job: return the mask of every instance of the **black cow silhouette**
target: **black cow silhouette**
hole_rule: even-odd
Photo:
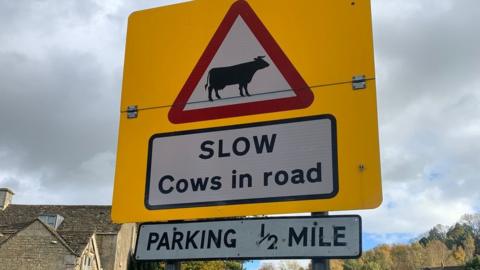
[[[205,85],[205,89],[206,91],[208,86],[208,99],[213,102],[212,95],[213,90],[215,90],[215,94],[217,99],[221,99],[218,91],[223,90],[226,86],[230,85],[234,85],[238,84],[239,86],[240,95],[244,96],[243,89],[246,95],[250,96],[248,90],[248,86],[257,70],[263,69],[269,66],[269,63],[262,59],[266,56],[258,56],[252,61],[239,64],[231,66],[223,67],[216,67],[209,70],[207,79],[207,83]]]

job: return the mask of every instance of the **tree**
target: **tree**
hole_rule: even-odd
[[[246,261],[238,261],[228,260],[226,261],[225,262],[226,270],[243,270],[243,263]]]
[[[260,270],[275,270],[275,268],[273,264],[271,263],[262,263],[259,269]]]
[[[344,270],[361,270],[364,268],[362,268],[364,264],[362,260],[360,259],[349,259],[345,261],[343,266],[344,268]]]
[[[424,256],[425,260],[423,263],[424,266],[431,267],[437,267],[446,265],[446,262],[450,252],[446,245],[442,242],[438,240],[432,240],[434,241],[430,241],[424,249]]]
[[[377,262],[373,261],[352,260],[351,260],[346,260],[343,265],[343,269],[346,270],[381,270],[390,269],[388,268],[382,268]]]
[[[421,237],[419,241],[417,242],[420,244],[424,247],[428,244],[429,240],[428,237]]]
[[[377,264],[381,269],[391,269],[393,265],[391,253],[391,246],[387,245],[384,244],[377,247],[372,250],[367,251],[364,255],[363,258],[364,264],[365,262],[367,268],[372,269],[376,267]],[[370,263],[375,261],[375,265]]]
[[[443,242],[445,242],[446,236],[446,229],[444,225],[438,224],[429,231],[426,236],[421,239],[423,240],[420,240],[425,247],[428,243],[428,242],[437,240]]]
[[[361,258],[353,260],[353,259],[343,261],[343,270],[375,270],[380,269],[397,270],[420,269],[428,267],[455,266],[464,265],[467,261],[468,270],[480,270],[480,213],[472,215],[464,215],[460,221],[450,227],[437,225],[417,239],[417,241],[407,245],[381,245],[371,250],[364,252]],[[334,270],[340,270],[342,266]]]
[[[311,269],[311,265],[309,264],[306,269],[297,261],[295,260],[283,260],[279,262],[276,266],[270,262],[264,263],[263,262],[259,269],[262,270],[309,270]]]
[[[465,270],[480,270],[480,256],[475,256],[473,259],[466,263],[465,268]]]
[[[299,261],[291,260],[287,260],[283,261],[280,261],[279,269],[282,270],[306,270],[297,262]]]
[[[476,249],[475,240],[473,236],[468,236],[463,243],[463,245],[465,253],[465,261],[469,261],[474,257]]]
[[[452,256],[454,260],[456,265],[462,265],[465,263],[466,259],[466,255],[464,250],[462,246],[458,246],[457,248],[456,246],[452,253]]]
[[[330,260],[330,270],[342,270],[344,269],[343,265],[343,261],[341,260]],[[311,270],[312,268],[311,269],[311,264],[310,262],[308,269]]]
[[[392,270],[407,270],[412,269],[412,270],[416,269],[414,257],[411,247],[408,245],[393,245],[390,252],[391,253],[392,261]]]
[[[160,262],[142,261],[136,261],[132,256],[129,262],[128,269],[129,270],[164,270],[164,264]]]
[[[242,267],[242,262],[240,261],[191,261],[189,262],[183,262],[181,265],[181,269],[184,270],[243,270]]]
[[[473,233],[473,236],[476,248],[474,254],[479,255],[480,255],[480,213],[475,213],[477,214],[467,214],[463,215],[460,221],[464,224],[468,225],[471,229]]]
[[[480,213],[475,213],[477,214],[464,214],[460,220],[460,222],[465,224],[469,226],[474,234],[475,237],[480,237]]]
[[[456,246],[461,246],[465,248],[463,245],[467,238],[469,237],[473,237],[473,233],[472,229],[469,225],[465,224],[457,223],[455,225],[450,228],[446,234],[446,240],[445,242],[448,248],[453,249],[455,245]]]
[[[425,260],[424,250],[424,246],[421,244],[417,242],[415,242],[411,244],[412,258],[413,263],[417,269],[421,268],[426,265],[423,264]]]

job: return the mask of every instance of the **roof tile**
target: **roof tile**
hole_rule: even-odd
[[[40,216],[46,214],[57,214],[64,217],[63,221],[56,231],[62,237],[72,250],[79,254],[83,250],[91,237],[94,233],[118,233],[121,227],[121,224],[113,224],[111,220],[111,206],[74,205],[23,205],[11,204],[4,210],[0,212],[0,234],[4,234],[3,240],[10,235],[22,229]]]

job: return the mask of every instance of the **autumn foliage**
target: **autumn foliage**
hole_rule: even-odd
[[[385,269],[398,270],[423,269],[429,267],[456,266],[474,265],[467,269],[480,269],[480,214],[464,215],[459,222],[450,227],[439,225],[436,226],[423,235],[412,241],[408,244],[381,245],[371,250],[365,252],[361,258],[354,260],[339,261],[332,270],[376,270]],[[479,260],[478,267],[474,263]]]

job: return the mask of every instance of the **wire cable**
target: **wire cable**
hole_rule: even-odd
[[[315,90],[320,88],[338,85],[346,84],[350,84],[354,82],[355,81],[344,81],[342,82],[333,83],[325,84],[321,84],[309,86],[310,89]],[[275,90],[268,92],[253,94],[250,95],[251,97],[264,95],[281,93],[286,92],[293,91],[293,89],[282,89],[280,90]],[[141,111],[148,110],[166,108],[172,107],[175,105],[173,104],[169,105],[163,105],[140,108],[137,108],[137,111]],[[187,102],[186,105],[197,104],[205,103],[209,103],[212,101],[206,100],[201,100],[203,101],[199,101]],[[235,96],[237,97],[232,97],[222,98],[222,100],[232,100],[244,98],[241,96]],[[375,80],[375,78],[365,78],[364,80],[365,82]],[[122,110],[121,113],[125,113],[129,111],[128,110]],[[302,88],[298,90],[305,90],[305,88]]]

